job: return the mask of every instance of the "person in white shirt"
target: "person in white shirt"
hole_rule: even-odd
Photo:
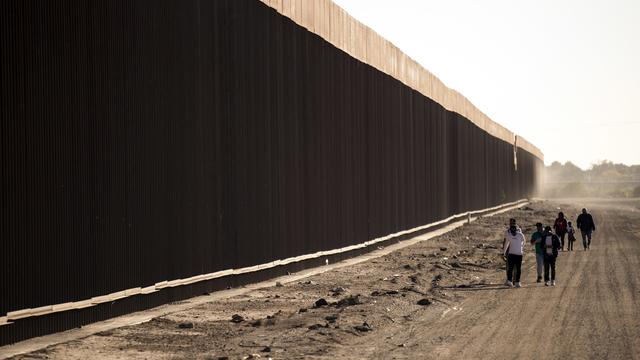
[[[516,220],[511,218],[509,227],[505,232],[503,247],[503,256],[505,256],[507,260],[507,280],[505,285],[510,287],[515,285],[515,287],[521,287],[520,279],[521,275],[521,268],[525,241],[525,237],[521,230],[516,224]]]

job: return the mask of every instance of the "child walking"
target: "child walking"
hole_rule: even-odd
[[[568,242],[567,246],[567,250],[569,251],[573,251],[573,244],[576,240],[575,234],[575,230],[573,227],[571,222],[569,220],[567,227]]]

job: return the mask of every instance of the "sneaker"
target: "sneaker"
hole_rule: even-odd
[[[521,288],[521,283],[520,282],[516,282],[515,285],[516,288]]]
[[[508,279],[505,283],[505,286],[510,287],[514,286],[512,285],[514,284],[510,281]]]
[[[551,286],[556,286],[556,281],[555,280],[551,282]]]
[[[548,281],[546,281],[545,284],[545,286],[550,286],[550,282]]]
[[[542,277],[538,277],[536,281],[538,283],[542,282]]]

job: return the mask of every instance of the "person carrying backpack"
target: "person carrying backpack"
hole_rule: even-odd
[[[507,280],[505,285],[509,287],[514,286],[514,281],[517,288],[521,287],[520,279],[521,275],[521,269],[525,239],[524,235],[521,230],[517,225],[515,219],[510,219],[510,226],[505,232],[503,247],[503,256],[505,256],[507,260]]]
[[[536,282],[541,282],[542,278],[544,262],[544,253],[541,246],[543,234],[543,225],[539,221],[536,225],[536,231],[532,234],[530,242],[535,248],[536,261],[537,277]]]
[[[595,224],[592,215],[588,213],[586,208],[582,208],[582,213],[577,217],[576,224],[579,229],[580,229],[583,241],[583,245],[585,251],[590,248],[590,245],[592,237],[592,232],[595,231]]]
[[[544,230],[542,242],[542,246],[544,253],[544,272],[545,286],[555,286],[556,284],[555,277],[556,279],[556,260],[558,256],[558,251],[561,247],[559,237],[551,232],[551,226],[546,226]]]
[[[557,217],[554,223],[553,228],[556,234],[560,239],[561,247],[561,251],[564,251],[564,247],[565,241],[564,241],[566,233],[567,233],[567,221],[564,216],[563,212],[559,212]]]

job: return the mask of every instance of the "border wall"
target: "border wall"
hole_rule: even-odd
[[[57,1],[10,0],[0,3],[0,160],[1,164],[0,345],[71,328],[212,291],[273,277],[358,253],[373,241],[401,238],[397,235],[468,211],[485,209],[526,198],[534,191],[543,156],[537,148],[487,118],[468,101],[329,1],[260,2],[256,0],[182,1]]]

